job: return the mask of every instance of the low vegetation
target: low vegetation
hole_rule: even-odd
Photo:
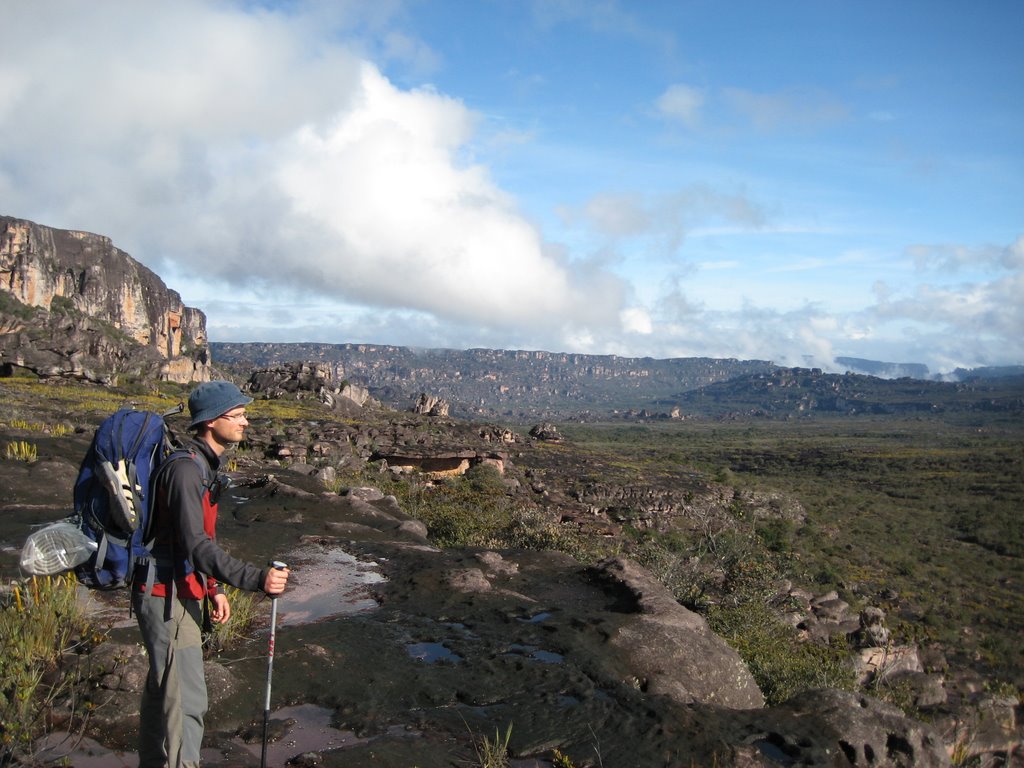
[[[1024,650],[1019,641],[1024,622],[1024,531],[1019,522],[1024,503],[1024,424],[1012,419],[966,417],[822,419],[794,421],[719,421],[617,425],[566,425],[562,432],[583,450],[632,457],[634,471],[649,478],[688,467],[740,489],[776,489],[800,500],[807,518],[798,524],[782,521],[739,527],[725,547],[742,550],[740,558],[722,552],[719,573],[727,587],[736,583],[731,565],[744,565],[746,584],[725,599],[708,602],[699,575],[685,572],[692,555],[708,555],[698,540],[678,534],[639,533],[630,548],[687,604],[705,613],[714,627],[741,651],[770,699],[826,679],[843,688],[850,680],[830,648],[804,652],[815,658],[793,659],[786,633],[767,628],[756,583],[767,588],[786,577],[820,592],[835,590],[853,606],[874,605],[885,608],[894,643],[936,644],[954,667],[972,669],[1018,693],[1024,688]]]
[[[68,657],[101,639],[76,602],[77,583],[73,577],[34,577],[13,587],[0,606],[0,699],[0,764],[19,761],[32,752],[34,739],[46,730],[46,714],[59,699],[74,699],[79,667],[67,661]]]
[[[6,445],[5,452],[6,458],[24,462],[31,463],[37,460],[37,445],[24,441],[17,441]]]
[[[501,474],[492,466],[480,465],[470,469],[465,475],[436,480],[421,474],[413,474],[400,478],[381,473],[374,468],[364,468],[338,476],[330,485],[335,490],[351,486],[371,485],[395,496],[403,510],[427,525],[429,538],[440,547],[510,548],[564,551],[585,562],[592,561],[609,552],[607,546],[588,538],[534,507],[522,504],[511,494]]]
[[[479,736],[473,735],[473,746],[476,760],[475,765],[481,768],[507,768],[511,765],[508,746],[511,738],[512,730],[512,725],[510,722],[503,736],[497,729],[493,739],[486,736]]]
[[[225,584],[224,589],[231,608],[231,616],[228,622],[213,625],[204,642],[204,650],[207,655],[216,655],[237,645],[250,637],[260,617],[258,606],[259,594],[242,590]]]

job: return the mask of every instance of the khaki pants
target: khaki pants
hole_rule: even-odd
[[[135,591],[132,596],[133,606],[149,659],[149,671],[141,700],[139,744],[139,768],[197,768],[200,763],[200,752],[208,703],[203,664],[201,628],[202,608],[199,600],[158,597]]]

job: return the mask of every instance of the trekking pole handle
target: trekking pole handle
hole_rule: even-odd
[[[274,560],[268,563],[272,568],[279,570],[283,570],[288,568],[287,564],[281,561]]]
[[[181,413],[185,410],[185,406],[184,402],[179,402],[176,406],[160,415],[165,418]]]

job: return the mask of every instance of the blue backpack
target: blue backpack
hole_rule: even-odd
[[[99,589],[115,589],[130,585],[137,564],[148,562],[153,541],[150,526],[154,503],[154,482],[158,469],[175,451],[175,440],[164,418],[185,410],[181,404],[166,414],[124,408],[107,417],[96,430],[92,443],[81,465],[74,489],[74,506],[77,525],[89,539],[96,542],[97,548],[87,561],[75,568],[78,580],[87,587]]]

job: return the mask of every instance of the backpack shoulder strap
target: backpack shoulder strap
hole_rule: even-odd
[[[151,551],[156,540],[155,525],[156,514],[159,503],[159,489],[158,485],[162,476],[172,464],[179,461],[190,460],[194,461],[199,468],[203,479],[203,488],[209,487],[210,468],[206,459],[195,450],[186,446],[173,448],[151,475],[149,492],[151,505],[142,538],[142,542],[145,549]],[[152,557],[147,557],[144,562],[139,561],[138,565],[146,565],[147,573],[145,583],[147,592],[155,579],[155,570],[157,563]],[[172,580],[171,589],[175,587]]]
[[[150,511],[148,527],[152,527],[152,522],[158,501],[158,485],[161,481],[163,476],[176,461],[192,460],[200,470],[204,488],[210,487],[209,477],[211,473],[208,461],[195,450],[187,447],[181,447],[173,450],[167,455],[154,472],[150,480],[150,491],[153,507]],[[145,537],[148,541],[150,537],[148,529]]]

